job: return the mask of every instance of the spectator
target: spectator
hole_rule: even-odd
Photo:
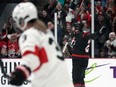
[[[111,23],[113,20],[116,15],[115,9],[111,8],[113,7],[108,7],[106,11],[106,14],[110,17]]]
[[[5,41],[0,41],[0,56],[3,58],[7,58],[7,45]]]
[[[8,29],[8,34],[16,33],[13,27],[13,20],[11,16],[10,16],[7,23]]]
[[[42,9],[42,16],[39,18],[43,20],[47,26],[47,24],[49,21],[53,21],[54,19],[54,13],[55,11],[58,15],[58,27],[59,29],[59,25],[63,31],[64,36],[71,37],[70,40],[71,42],[72,38],[72,34],[76,33],[75,32],[71,30],[72,27],[74,23],[74,20],[79,23],[86,20],[87,24],[88,31],[91,26],[91,1],[89,0],[56,0],[48,0],[48,2]],[[95,41],[95,57],[100,57],[100,53],[102,49],[104,46],[104,44],[108,38],[108,36],[110,32],[115,32],[116,34],[116,28],[115,30],[116,22],[115,24],[116,14],[116,1],[114,0],[95,0],[95,32],[99,31],[100,27],[104,25],[105,27],[106,25],[106,30],[104,30],[104,33],[96,40]],[[7,40],[6,36],[10,37],[11,37],[11,34],[16,33],[15,30],[16,27],[14,27],[15,24],[11,16],[8,18],[7,27],[6,25],[8,34],[6,35],[6,29],[3,29],[2,36],[4,41],[5,39]],[[66,24],[70,24],[70,26],[66,26],[68,25]],[[69,27],[71,28],[69,29],[67,28]],[[16,30],[18,30],[17,28]]]
[[[75,17],[74,10],[70,8],[69,7],[69,11],[66,17],[65,16],[66,20],[67,23],[72,23],[72,22]]]
[[[1,35],[1,40],[7,42],[7,38],[8,28],[7,23],[4,23]]]
[[[96,23],[95,27],[95,31],[98,31],[99,27],[103,25],[106,26],[106,30],[104,30],[104,32],[95,42],[95,57],[99,57],[99,54],[104,46],[104,44],[108,38],[110,32],[113,32],[111,31],[115,32],[115,24],[116,10],[116,6],[115,8],[116,5],[114,1],[115,0],[96,0],[95,3],[96,1],[95,8],[95,25]]]
[[[48,11],[49,13],[50,16],[52,12],[55,8],[57,4],[57,0],[48,0],[48,3],[42,8]]]
[[[56,8],[53,10],[52,15],[53,17],[54,13],[57,13],[58,26],[62,27],[60,28],[63,29],[65,30],[66,28],[66,22],[65,18],[67,14],[66,13],[61,4],[62,3],[57,3]]]
[[[114,7],[115,5],[115,1],[113,0],[107,0],[107,7]]]
[[[107,58],[108,57],[107,52],[105,48],[102,48],[99,54],[99,58]]]
[[[116,58],[116,36],[115,32],[111,32],[110,34],[109,32],[109,39],[105,42],[105,46],[108,50],[108,54],[109,58]]]
[[[95,41],[95,50],[99,51],[97,52],[96,51],[95,55],[96,58],[98,54],[96,54],[96,53],[99,53],[101,49],[102,48],[103,48],[105,42],[108,38],[108,34],[110,33],[112,29],[111,27],[110,18],[106,15],[108,14],[104,13],[102,14],[97,14],[95,17],[95,25],[96,23],[95,27],[95,31],[99,31],[100,27],[102,26],[106,26],[103,32],[99,37],[99,39],[98,37]]]
[[[66,13],[67,15],[69,11],[69,3],[65,3],[64,5],[64,9]]]
[[[47,10],[43,10],[42,13],[41,21],[42,20],[47,26],[48,21],[52,20],[51,16],[48,14]]]
[[[116,33],[116,15],[113,20],[112,27],[112,31]]]
[[[67,23],[65,33],[65,35],[69,35],[72,31],[71,30],[71,24],[69,23]]]
[[[18,42],[17,33],[13,33],[12,35],[11,33],[11,36],[8,40],[8,44],[7,42],[8,46],[8,57],[11,58],[17,58],[21,57],[20,54],[20,52]]]
[[[63,6],[64,6],[65,0],[58,0],[58,3],[59,1],[62,5]]]
[[[57,39],[58,43],[61,47],[62,49],[62,43],[63,37],[63,33],[62,29],[59,28],[61,27],[58,27],[57,32]],[[54,36],[55,35],[55,31],[54,22],[53,21],[49,21],[47,24],[48,30],[49,28],[52,32]]]
[[[90,26],[88,26],[88,24],[86,20],[83,20],[82,22],[84,25],[83,30],[87,32],[90,32]]]

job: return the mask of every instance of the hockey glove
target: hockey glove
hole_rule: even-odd
[[[25,80],[26,80],[29,75],[30,75],[31,71],[28,67],[24,66],[18,66],[15,70],[15,71],[11,73],[11,79],[10,77],[9,82],[11,85],[15,85],[18,86],[22,85]]]

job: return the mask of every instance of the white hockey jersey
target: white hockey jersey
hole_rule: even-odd
[[[21,50],[22,58],[21,64],[28,66],[31,70],[34,76],[33,80],[32,81],[32,87],[74,87],[68,72],[67,68],[66,63],[62,56],[63,56],[60,49],[54,39],[54,37],[51,32],[51,31],[48,30],[46,34],[36,29],[32,28],[31,28],[27,30],[21,35],[21,36],[19,40],[19,45]]]

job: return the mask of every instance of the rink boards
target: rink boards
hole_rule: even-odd
[[[100,59],[98,59],[94,58],[96,59],[91,59],[89,60],[89,64],[87,69],[85,73],[86,75],[85,82],[86,80],[86,87],[116,87],[116,59],[104,59],[106,58]],[[3,59],[4,63],[3,62],[4,66],[4,69],[8,74],[13,71],[16,66],[20,64],[20,59]],[[4,77],[1,70],[0,71],[0,87],[17,87],[15,86],[10,86],[8,83],[8,82],[7,78]],[[66,59],[66,62],[68,67],[68,71],[70,75],[70,79],[71,77],[72,67],[72,63],[71,59]],[[22,87],[31,87],[31,83],[25,82]]]
[[[85,82],[86,80],[86,87],[116,87],[116,59],[91,59],[90,58],[88,67],[85,73],[86,75]],[[71,77],[72,64],[71,59],[67,59],[68,70],[69,70],[70,75]]]

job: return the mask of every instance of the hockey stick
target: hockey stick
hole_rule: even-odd
[[[104,26],[103,25],[99,31],[99,33],[102,33],[102,30],[106,27]]]
[[[66,42],[63,48],[62,52],[65,53],[66,47],[67,49],[68,42]]]

